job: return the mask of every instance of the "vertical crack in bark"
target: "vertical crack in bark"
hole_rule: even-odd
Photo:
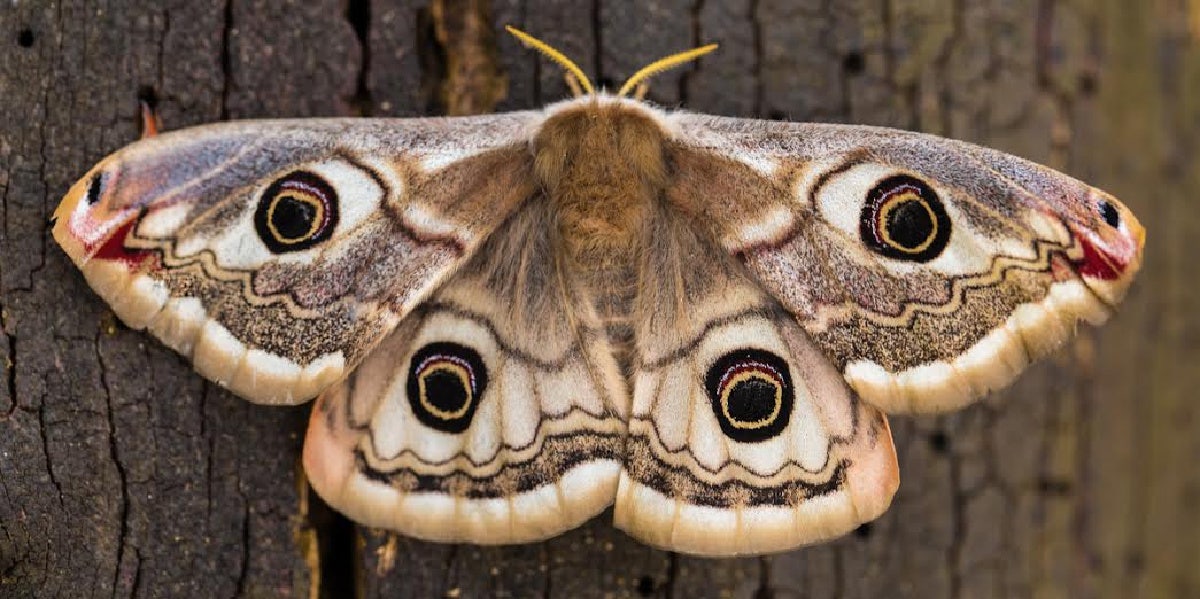
[[[954,128],[952,116],[955,104],[954,100],[950,74],[950,61],[965,35],[965,0],[954,0],[951,4],[951,28],[950,35],[944,40],[934,61],[934,68],[937,74],[937,101],[940,120],[938,133],[944,136],[952,137]]]
[[[842,599],[846,594],[847,566],[846,568],[845,548],[836,545],[833,549],[834,572],[833,581],[833,588],[830,599]]]
[[[233,7],[233,0],[225,0],[223,11],[223,25],[221,37],[220,62],[222,73],[222,81],[219,120],[227,120],[231,117],[228,106],[231,93],[232,83],[233,60],[231,46],[234,14]]]
[[[205,494],[206,502],[206,514],[210,516],[213,514],[213,503],[212,490],[215,484],[213,463],[214,455],[216,450],[215,441],[210,435],[207,440],[207,453],[205,463],[205,470],[206,490]],[[203,391],[207,394],[207,388]]]
[[[249,501],[241,491],[241,484],[239,475],[238,487],[238,491],[243,503],[243,520],[241,532],[241,544],[242,556],[235,587],[237,591],[235,595],[241,597],[247,595],[247,583],[249,576],[249,568],[251,557],[250,523],[251,513]]]
[[[542,595],[543,599],[552,599],[553,595],[552,590],[553,586],[552,565],[552,561],[548,553],[547,543],[541,543],[540,546],[539,556],[541,561],[541,567],[544,571],[544,583]]]
[[[895,92],[895,96],[902,98],[907,113],[908,121],[902,127],[911,130],[923,130],[921,126],[919,80],[905,83],[898,82],[896,76],[896,52],[893,42],[895,27],[893,0],[880,0],[882,35],[882,48],[884,75],[887,87]]]
[[[158,40],[157,69],[156,85],[159,90],[164,89],[166,61],[165,56],[165,42],[171,28],[170,10],[164,7],[162,11],[163,19],[163,27],[162,32]]]
[[[451,590],[458,587],[454,583],[454,565],[458,556],[460,544],[452,544],[447,554],[444,564],[445,570],[443,580],[443,594],[449,594]]]
[[[126,547],[130,542],[129,508],[130,502],[127,473],[120,458],[115,420],[114,398],[109,385],[108,370],[101,347],[101,341],[104,331],[97,331],[94,341],[94,350],[100,370],[99,376],[105,403],[108,431],[109,457],[117,472],[120,489],[120,506],[118,510],[120,525],[120,537],[118,543],[112,582],[113,593],[117,592],[124,561]],[[133,550],[136,571],[140,571],[140,558],[135,547]]]
[[[507,93],[507,78],[500,64],[499,52],[492,24],[490,0],[434,0],[428,10],[433,37],[432,42],[435,57],[440,57],[437,80],[431,81],[432,89],[446,114],[453,116],[491,113]]]
[[[1056,496],[1061,496],[1062,492],[1061,485],[1057,484],[1055,474],[1052,470],[1056,448],[1055,437],[1061,433],[1063,425],[1060,419],[1062,412],[1062,395],[1053,388],[1047,395],[1045,406],[1046,420],[1043,427],[1038,455],[1044,457],[1036,465],[1036,508],[1043,514],[1049,511],[1047,504]],[[1039,589],[1047,589],[1046,581],[1054,576],[1048,571],[1049,560],[1045,538],[1038,538],[1031,554],[1033,561],[1030,588]]]
[[[771,582],[771,567],[770,556],[758,556],[757,560],[759,573],[758,582],[758,586],[754,594],[755,599],[772,599],[775,595]]]
[[[957,598],[962,596],[963,576],[961,569],[966,531],[966,503],[968,499],[967,495],[963,490],[962,457],[952,450],[947,457],[948,461],[952,504],[951,515],[951,541],[947,551],[946,560],[949,585],[949,597]],[[939,428],[945,429],[944,417],[938,417],[938,424]]]
[[[541,58],[536,52],[527,52],[526,55],[532,60],[533,94],[537,106],[544,106],[546,103],[546,99],[543,95]],[[521,17],[523,26],[528,27],[529,20],[528,19],[526,2],[521,2]]]
[[[45,417],[46,405],[46,398],[44,394],[39,402],[37,413],[39,434],[46,461],[46,471],[49,477],[51,483],[56,489],[58,502],[60,506],[64,506],[64,496],[62,487],[54,473],[54,466],[51,457],[48,431]]]
[[[1073,99],[1069,90],[1061,89],[1056,83],[1053,76],[1054,27],[1057,8],[1056,0],[1039,0],[1037,7],[1037,20],[1035,32],[1035,60],[1038,88],[1051,99],[1055,114],[1051,136],[1051,155],[1047,164],[1053,168],[1063,169],[1070,159],[1071,124],[1073,120]]]
[[[888,85],[894,90],[898,87],[895,77],[896,66],[895,61],[895,53],[892,47],[892,37],[894,29],[892,0],[880,0],[882,35],[882,46],[884,76]]]
[[[4,366],[8,406],[0,412],[0,422],[7,419],[17,410],[17,391],[16,370],[17,340],[16,336],[9,333],[7,325],[7,313],[0,303],[0,330],[6,341],[6,350]]]
[[[754,84],[753,112],[756,116],[763,117],[765,94],[765,87],[763,79],[764,43],[763,29],[759,12],[760,0],[750,0],[748,15],[751,24],[754,52],[754,62],[752,69]]]
[[[447,76],[445,49],[438,41],[435,31],[432,3],[417,11],[415,43],[421,77],[422,112],[429,114],[445,114],[446,110],[440,94]]]
[[[318,583],[318,596],[323,598],[358,597],[365,591],[357,574],[363,556],[359,555],[355,524],[324,502],[304,478],[301,482],[306,488],[300,490],[305,498],[301,510],[314,537],[312,550],[317,555],[317,563],[313,577]]]
[[[999,36],[986,36],[986,42],[987,56],[986,63],[982,72],[982,80],[991,85],[996,85],[1001,72],[1001,65],[999,44],[1000,44]],[[981,103],[978,116],[975,120],[976,126],[980,128],[980,139],[989,139],[992,134],[992,125],[994,118],[992,101],[997,95],[993,95],[989,100]]]
[[[1096,554],[1098,544],[1091,539],[1089,524],[1089,504],[1086,499],[1095,495],[1091,473],[1090,461],[1092,454],[1089,450],[1092,437],[1093,413],[1093,391],[1095,386],[1094,333],[1087,331],[1082,333],[1073,343],[1074,390],[1073,399],[1076,404],[1075,410],[1079,423],[1074,451],[1076,456],[1075,467],[1078,484],[1083,492],[1076,494],[1078,503],[1071,522],[1071,534],[1077,550],[1083,554],[1082,567],[1088,576],[1072,579],[1073,583],[1080,586],[1068,591],[1075,596],[1083,596],[1088,590],[1081,585],[1084,581],[1093,581],[1098,569],[1101,557]]]
[[[841,95],[841,121],[846,122],[853,122],[853,106],[851,101],[852,93],[850,82],[854,74],[849,66],[848,54],[842,52],[835,46],[830,50],[833,57],[837,59],[839,63],[838,73],[839,91]],[[830,30],[830,39],[837,35],[835,22],[836,18],[829,2],[826,2],[823,6],[825,13],[825,18]]]
[[[675,588],[679,574],[679,563],[680,557],[678,553],[674,552],[670,552],[668,569],[666,578],[663,584],[663,595],[664,599],[674,599],[675,593]]]
[[[374,112],[374,105],[372,92],[370,88],[371,50],[370,32],[371,28],[371,0],[348,0],[346,5],[345,18],[353,29],[359,44],[360,52],[359,70],[356,79],[356,88],[354,93],[348,100],[353,111],[359,116],[370,117]]]
[[[980,402],[978,409],[983,415],[983,422],[979,428],[982,434],[981,448],[984,465],[984,474],[980,488],[987,487],[995,488],[1001,497],[1003,504],[1001,522],[997,529],[997,534],[999,538],[998,549],[1000,555],[1015,555],[1019,553],[1016,540],[1015,512],[1019,509],[1019,492],[1007,483],[1001,472],[1000,460],[1004,454],[1003,450],[997,443],[995,434],[1001,427],[1001,410],[985,402]],[[999,561],[996,565],[992,591],[995,597],[1013,596],[1017,592],[1009,588],[1009,583],[1022,573],[1009,574],[1018,569],[1016,565],[1007,561]]]
[[[591,24],[593,32],[593,49],[594,53],[593,60],[593,80],[599,86],[604,79],[602,54],[603,46],[602,30],[603,26],[601,0],[592,0],[591,11]]]
[[[140,551],[134,546],[132,550],[136,564],[133,579],[131,583],[128,597],[140,597],[141,569],[141,558]]]
[[[703,33],[701,20],[702,12],[705,6],[705,0],[696,0],[693,4],[690,13],[691,35],[691,46],[696,49],[702,45]],[[678,80],[678,93],[679,103],[685,106],[688,104],[688,92],[691,77],[700,70],[700,62],[693,62],[689,68],[684,70]]]
[[[42,186],[42,216],[52,213],[50,205],[51,201],[50,196],[51,183],[48,179],[47,169],[50,162],[47,129],[51,121],[50,109],[51,89],[53,85],[53,78],[47,76],[42,90],[41,117],[38,124],[39,146],[38,152],[39,158],[38,168],[40,181]],[[23,291],[32,292],[34,276],[44,268],[46,261],[49,225],[40,229],[40,236],[38,264],[29,270],[27,285],[15,288]],[[62,47],[64,36],[58,35],[58,63],[57,67],[61,73],[63,56]],[[62,31],[62,7],[60,2],[58,9],[58,30]],[[7,226],[8,201],[5,197],[5,206],[6,230]],[[4,279],[0,279],[1,285]]]

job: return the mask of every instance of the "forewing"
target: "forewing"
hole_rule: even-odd
[[[133,144],[106,158],[71,189],[55,213],[54,235],[94,288],[131,328],[145,328],[193,361],[198,372],[257,403],[296,403],[310,398],[354,367],[379,340],[476,248],[532,192],[526,134],[537,116],[533,113],[457,119],[248,121],[204,126],[160,135]]]
[[[396,328],[350,377],[321,396],[311,421],[304,452],[305,468],[315,489],[332,505],[357,521],[430,540],[489,544],[525,542],[546,538],[580,524],[613,502],[621,460],[627,409],[626,390],[597,317],[561,271],[550,238],[554,227],[544,202],[534,202],[493,235],[477,256]]]
[[[1032,360],[1051,351],[1072,334],[1079,318],[1098,324],[1109,316],[1140,266],[1143,231],[1130,211],[1109,195],[1042,166],[970,144],[920,134],[870,127],[781,123],[676,114],[676,141],[671,150],[676,172],[669,203],[693,217],[777,299],[865,399],[889,411],[928,411],[952,408],[1007,384]]]

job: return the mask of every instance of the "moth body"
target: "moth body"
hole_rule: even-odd
[[[563,264],[586,290],[582,293],[594,303],[605,328],[623,376],[632,372],[631,356],[634,333],[632,318],[639,280],[639,265],[654,221],[650,216],[662,198],[667,180],[663,129],[656,112],[641,104],[608,97],[592,96],[551,111],[532,144],[537,181],[551,207]]]

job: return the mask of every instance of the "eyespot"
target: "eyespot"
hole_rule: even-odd
[[[307,171],[295,171],[272,183],[263,194],[256,210],[254,220],[257,233],[269,250],[276,253],[292,252],[307,249],[329,238],[337,224],[338,216],[337,193],[323,178]]]
[[[776,436],[785,428],[790,419],[794,397],[788,366],[783,359],[769,352],[756,349],[741,349],[723,355],[708,370],[705,379],[706,390],[723,433],[731,439],[741,442],[761,442]]]
[[[1098,211],[1102,219],[1111,227],[1115,228],[1119,227],[1121,221],[1119,213],[1115,206],[1106,200],[1100,200],[1097,205]]]
[[[92,177],[87,190],[86,201],[89,206],[94,206],[100,201],[103,188],[103,173],[98,171]]]
[[[426,345],[413,355],[410,365],[406,389],[412,411],[424,425],[446,433],[459,434],[467,429],[487,384],[487,370],[479,354],[472,349],[455,343],[439,342]]]
[[[908,175],[898,175],[886,178],[874,186],[868,194],[860,216],[860,238],[873,250],[886,257],[917,262],[928,262],[936,258],[945,248],[950,238],[951,224],[946,211],[936,193],[922,181]]]

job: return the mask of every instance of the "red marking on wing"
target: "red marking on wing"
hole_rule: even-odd
[[[125,241],[138,222],[138,218],[132,218],[99,244],[85,244],[86,255],[93,259],[99,259],[122,262],[133,269],[141,266],[148,260],[154,259],[155,255],[152,251],[137,249],[131,249],[125,246]]]
[[[1077,236],[1083,249],[1083,257],[1073,262],[1079,275],[1105,280],[1113,280],[1119,278],[1127,265],[1125,261],[1120,260],[1098,248],[1095,245],[1087,235],[1081,234]]]

